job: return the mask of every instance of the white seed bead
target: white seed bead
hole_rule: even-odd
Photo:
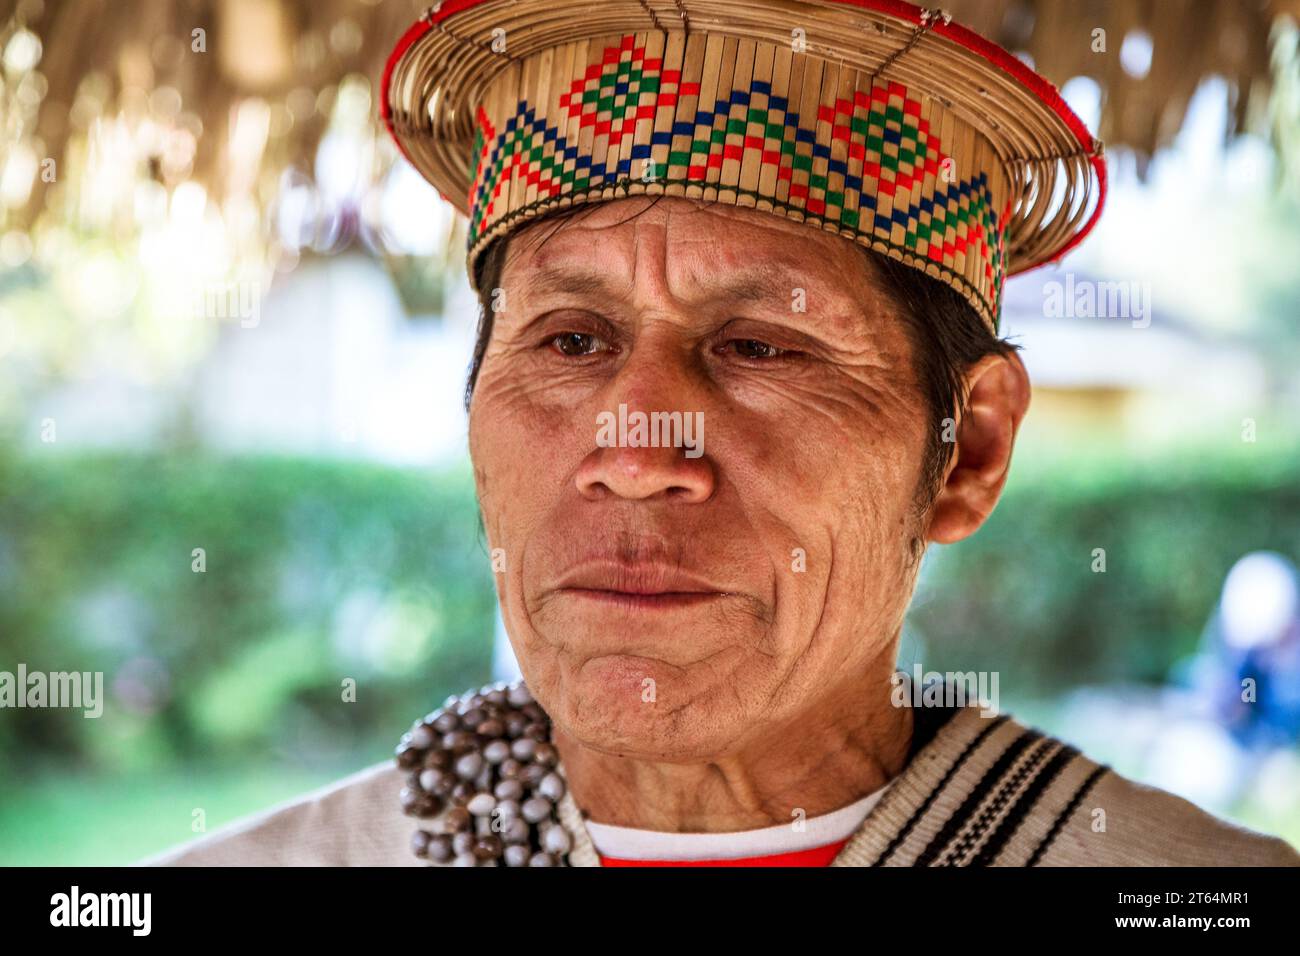
[[[466,804],[466,808],[474,817],[488,817],[497,806],[496,800],[490,793],[480,792],[470,799]]]
[[[557,856],[566,854],[572,849],[572,840],[568,832],[563,826],[555,825],[547,830],[541,842],[544,850]]]
[[[565,794],[565,784],[562,777],[555,773],[550,773],[543,778],[538,786],[539,794],[557,804]]]
[[[522,815],[527,822],[536,824],[550,817],[552,807],[551,802],[541,797],[533,797],[523,802],[521,809]]]

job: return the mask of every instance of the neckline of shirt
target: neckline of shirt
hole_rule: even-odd
[[[845,807],[804,820],[800,830],[792,823],[750,830],[721,833],[678,833],[623,827],[586,821],[586,828],[597,851],[601,856],[616,859],[655,861],[678,861],[738,859],[790,853],[817,848],[845,840],[857,830],[888,788],[888,782],[883,787]]]

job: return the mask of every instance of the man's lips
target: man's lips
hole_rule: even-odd
[[[578,598],[602,603],[622,609],[640,611],[667,610],[693,607],[727,596],[720,592],[668,592],[653,594],[636,594],[628,592],[586,589],[562,589],[561,593]]]
[[[682,569],[658,563],[627,563],[615,561],[592,561],[571,569],[562,576],[556,591],[582,600],[602,603],[630,610],[662,610],[693,607],[729,596],[728,590]]]

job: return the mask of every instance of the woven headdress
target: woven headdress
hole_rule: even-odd
[[[490,241],[557,207],[643,194],[668,194],[755,208],[839,234],[922,270],[961,292],[996,330],[1004,277],[1061,257],[1091,229],[1103,206],[1106,174],[1100,146],[1048,82],[1005,51],[939,14],[890,0],[447,0],[431,7],[397,44],[383,76],[382,117],[408,160],[469,218],[469,269]]]

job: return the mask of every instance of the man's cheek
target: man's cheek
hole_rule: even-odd
[[[566,479],[580,459],[570,432],[567,441],[564,431],[548,433],[512,422],[495,430],[476,447],[475,467],[485,527],[494,547],[501,547],[517,553],[536,527],[543,524],[570,484]]]

